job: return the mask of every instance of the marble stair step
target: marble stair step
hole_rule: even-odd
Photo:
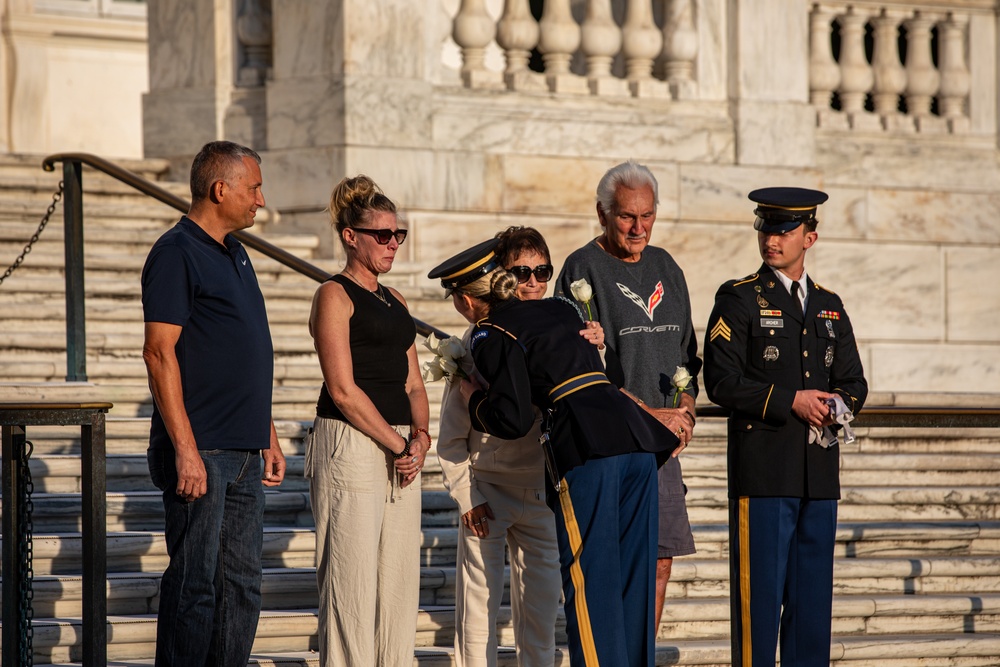
[[[966,523],[877,525],[841,523],[837,531],[836,555],[840,562],[880,558],[903,559],[913,567],[913,559],[940,558],[991,557],[1000,552],[1000,523]],[[107,566],[109,573],[163,570],[168,562],[161,524],[155,530],[110,531],[107,540]],[[315,542],[311,527],[269,526],[264,531],[264,562],[267,567],[312,567]],[[671,591],[673,597],[683,597],[684,590],[673,591],[674,587],[682,587],[706,574],[698,571],[699,564],[714,561],[725,563],[728,556],[728,532],[725,524],[694,524],[693,530],[698,552],[697,557],[677,558]],[[81,535],[77,532],[49,533],[37,532],[34,536],[34,571],[40,575],[80,573],[82,550]],[[422,530],[420,560],[422,565],[447,567],[455,564],[457,530],[455,526],[423,525]],[[716,571],[714,581],[725,580],[725,572]],[[439,523],[438,517],[430,517],[430,523]]]
[[[120,531],[154,531],[162,528],[163,512],[160,491],[132,491],[123,493],[112,492],[106,493],[107,530],[111,532]],[[78,532],[80,528],[80,494],[59,494],[37,493],[32,496],[34,509],[33,520],[36,533]],[[264,522],[268,526],[312,527],[313,523],[307,490],[266,490]],[[431,490],[422,492],[422,525],[426,527],[448,527],[457,525],[457,515],[454,504],[446,492]]]
[[[943,634],[913,635],[902,634],[873,637],[856,636],[834,637],[831,642],[831,667],[996,667],[1000,648],[1000,634],[976,634],[950,635]],[[729,640],[679,640],[657,642],[655,663],[657,667],[676,666],[731,667]],[[315,649],[307,648],[294,651],[255,651],[248,665],[283,667],[318,667],[319,659]],[[416,647],[414,661],[414,667],[451,667],[455,664],[451,647]],[[118,657],[109,655],[108,667],[147,667],[153,663],[150,657]],[[511,647],[502,647],[498,652],[498,667],[515,667],[516,658]],[[68,657],[49,662],[34,661],[36,665],[50,664],[54,667],[80,667]],[[556,667],[567,667],[569,663],[565,647],[557,647]],[[271,620],[262,618],[262,624]]]

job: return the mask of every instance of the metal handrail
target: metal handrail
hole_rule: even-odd
[[[63,165],[65,189],[64,204],[66,232],[67,371],[67,381],[86,381],[86,359],[83,262],[82,163],[87,165],[182,213],[188,213],[191,203],[137,174],[101,157],[87,153],[57,153],[43,159],[42,168],[49,172],[55,171],[55,164],[60,161]],[[318,282],[323,282],[332,277],[330,273],[249,232],[241,230],[231,233],[238,241],[289,268]],[[414,317],[417,332],[425,336],[447,337],[446,333]]]

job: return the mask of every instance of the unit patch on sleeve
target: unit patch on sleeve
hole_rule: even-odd
[[[724,321],[722,317],[720,316],[719,320],[712,329],[710,333],[710,342],[713,342],[716,338],[720,337],[724,338],[727,342],[731,341],[732,330]]]

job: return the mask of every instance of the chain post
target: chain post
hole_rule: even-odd
[[[24,247],[19,255],[0,277],[0,285],[22,264],[25,258],[30,252],[44,230],[62,197],[64,190],[64,181],[61,180],[51,202],[42,218],[36,231],[30,238],[28,242]]]
[[[85,301],[84,264],[82,163],[78,161],[63,160],[64,186],[64,224],[66,327],[67,382],[87,382],[86,364]]]
[[[33,508],[32,496],[34,489],[29,463],[33,450],[33,442],[25,440],[19,460],[18,484],[21,501],[19,508],[20,518],[20,531],[18,545],[22,577],[18,582],[20,615],[19,620],[21,636],[20,651],[20,666],[29,667],[33,664],[33,524],[32,518]]]

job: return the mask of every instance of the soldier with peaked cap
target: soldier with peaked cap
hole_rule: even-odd
[[[678,445],[678,439],[608,380],[597,348],[580,335],[584,320],[576,304],[561,298],[519,302],[515,297],[517,279],[497,263],[494,239],[454,256],[428,273],[450,291],[456,310],[474,325],[470,345],[475,367],[489,385],[485,389],[463,379],[461,391],[468,401],[472,428],[510,440],[526,435],[535,422],[534,404],[547,415],[542,438],[548,471],[548,500],[555,513],[571,660],[573,666],[596,665],[653,666],[655,655],[655,631],[653,613],[656,548],[656,469]]]
[[[805,254],[817,241],[815,209],[827,199],[826,193],[802,188],[765,188],[750,193],[749,198],[757,204],[755,225],[763,264],[756,274],[723,284],[718,291],[706,334],[704,377],[709,398],[731,412],[728,425],[728,454],[732,665],[736,667],[774,666],[779,634],[781,667],[828,667],[830,657],[833,563],[839,484],[839,445],[825,446],[809,440],[810,429],[832,425],[830,400],[838,396],[856,415],[867,397],[867,385],[851,325],[840,297],[814,282],[805,272]]]

